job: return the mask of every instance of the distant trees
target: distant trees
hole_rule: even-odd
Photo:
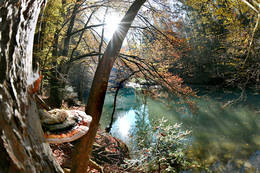
[[[214,84],[214,81],[224,82],[229,85],[234,86],[247,84],[252,86],[259,83],[259,47],[259,3],[253,0],[249,1],[244,0],[240,1],[197,1],[189,0],[183,2],[187,13],[187,19],[184,28],[189,39],[189,43],[191,50],[186,59],[189,61],[183,61],[191,67],[190,76],[194,75],[193,79],[196,78],[201,77],[206,80],[201,83],[210,83]]]
[[[74,61],[89,65],[85,65],[86,70],[95,67],[101,57],[107,44],[103,31],[99,32],[105,25],[104,16],[112,9],[119,9],[124,12],[127,4],[111,1],[90,1],[86,2],[81,0],[75,1],[63,1],[59,3],[51,0],[42,13],[38,23],[39,29],[36,35],[39,44],[35,44],[35,56],[39,59],[44,76],[50,88],[50,95],[49,102],[52,106],[57,107],[61,106],[62,96],[62,88],[64,88],[64,82],[67,78],[68,70]],[[149,83],[154,83],[161,84],[164,88],[172,91],[176,93],[183,92],[191,92],[182,90],[182,79],[175,80],[177,76],[174,76],[167,72],[170,64],[188,49],[187,41],[177,34],[178,31],[173,32],[173,22],[171,21],[177,14],[173,15],[169,3],[157,1],[158,8],[155,3],[146,5],[146,10],[141,11],[134,25],[132,27],[127,40],[128,44],[117,61],[118,67],[123,66],[126,71],[133,72],[140,78],[144,78]],[[77,91],[81,99],[83,91]],[[147,11],[153,11],[151,16]],[[166,19],[171,13],[171,17]],[[167,8],[166,12],[162,9]],[[80,83],[85,82],[81,80]]]
[[[83,57],[87,57],[87,55],[93,56],[92,54],[94,48],[99,46],[99,42],[96,37],[97,37],[91,29],[97,27],[101,27],[105,24],[102,23],[94,25],[91,24],[91,20],[93,20],[95,12],[102,6],[105,1],[93,3],[82,0],[77,0],[57,1],[51,0],[46,7],[42,9],[42,12],[38,22],[38,30],[35,36],[34,58],[40,62],[41,71],[43,72],[46,84],[50,87],[50,94],[49,103],[54,107],[60,107],[62,102],[64,85],[67,81],[67,75],[70,67],[69,66],[72,62]],[[92,61],[92,59],[85,59],[82,61],[87,62]]]
[[[234,85],[248,81],[250,85],[259,81],[258,58],[259,51],[258,40],[259,31],[258,12],[258,7],[256,1],[206,1],[184,1],[180,0],[172,2],[159,0],[147,4],[137,17],[136,21],[130,29],[127,40],[128,44],[125,48],[116,63],[129,69],[129,71],[140,71],[134,75],[140,78],[144,78],[150,83],[155,83],[164,84],[163,88],[167,88],[179,92],[190,92],[186,90],[182,91],[181,79],[177,82],[180,87],[176,88],[177,84],[172,83],[176,87],[169,87],[169,81],[163,79],[168,78],[176,82],[177,76],[181,77],[185,82],[196,84],[225,84]],[[36,48],[35,52],[40,58],[44,76],[51,84],[51,93],[60,93],[50,95],[50,102],[57,107],[61,105],[62,95],[62,89],[68,73],[69,64],[75,61],[85,64],[85,68],[94,70],[107,45],[107,41],[104,37],[105,16],[109,13],[111,9],[125,11],[127,4],[115,1],[96,1],[68,0],[66,1],[50,1],[38,23],[42,28],[38,33],[36,38],[40,41],[40,49]],[[87,91],[77,91],[82,99],[82,93]],[[80,86],[86,86],[84,83]]]

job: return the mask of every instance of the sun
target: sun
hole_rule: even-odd
[[[113,34],[118,28],[120,22],[121,20],[121,16],[120,18],[119,14],[115,13],[111,13],[107,15],[105,23],[106,23],[105,28],[105,38],[109,40],[112,38]]]

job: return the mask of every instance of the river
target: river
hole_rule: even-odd
[[[170,100],[163,99],[157,100],[136,93],[133,88],[123,88],[119,93],[113,126],[111,130],[112,135],[124,141],[129,147],[132,152],[135,150],[134,136],[133,135],[137,128],[143,128],[150,125],[151,121],[157,121],[163,117],[173,124],[177,123],[181,123],[184,130],[192,130],[191,141],[191,147],[189,155],[210,168],[214,172],[260,172],[260,116],[259,112],[260,108],[260,94],[252,91],[247,93],[247,100],[237,105],[233,105],[224,109],[223,105],[232,99],[239,97],[240,92],[234,91],[223,91],[223,89],[211,91],[200,89],[198,93],[199,97],[191,99],[196,103],[197,111],[190,111],[186,105],[180,104],[174,99]],[[101,121],[101,126],[104,128],[109,124],[113,107],[114,93],[107,93]]]

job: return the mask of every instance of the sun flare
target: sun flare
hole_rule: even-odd
[[[118,14],[114,13],[110,13],[106,18],[106,22],[104,23],[106,23],[105,30],[105,37],[110,40],[112,38],[113,34],[118,28],[118,26],[121,20],[121,18]]]

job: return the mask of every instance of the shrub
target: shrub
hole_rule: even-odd
[[[144,172],[179,172],[190,169],[194,167],[200,167],[197,163],[188,158],[186,154],[187,152],[188,140],[188,135],[190,135],[191,131],[185,131],[181,130],[181,124],[170,125],[163,117],[158,123],[153,125],[153,129],[150,133],[148,132],[144,135],[148,135],[152,136],[149,147],[145,147],[144,142],[147,143],[147,141],[141,140],[139,141],[138,145],[144,148],[139,147],[135,159],[126,160],[126,168],[134,170],[137,172],[139,171]],[[148,139],[143,136],[137,136],[137,139]]]

